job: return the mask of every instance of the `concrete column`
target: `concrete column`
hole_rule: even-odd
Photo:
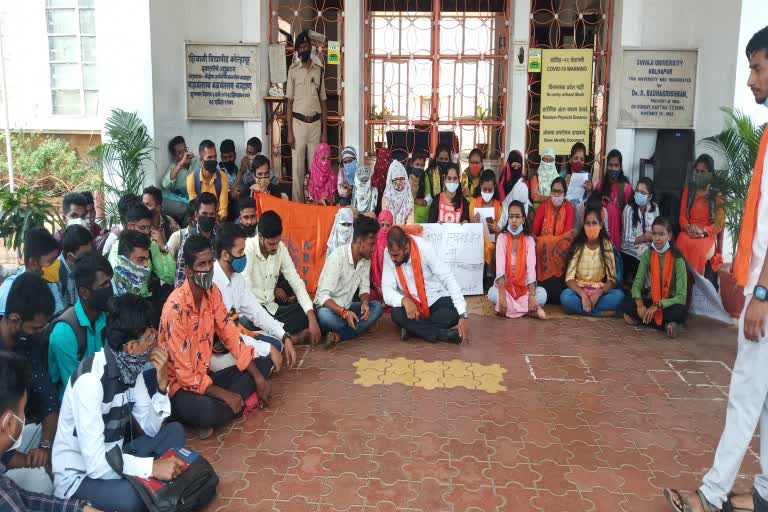
[[[530,2],[510,0],[510,25],[508,33],[508,63],[506,134],[506,147],[507,153],[511,150],[517,149],[524,153],[526,137],[527,87],[527,57],[530,35]],[[525,53],[523,65],[518,62],[518,52],[522,46]]]
[[[259,53],[261,61],[260,70],[260,78],[258,82],[258,88],[254,93],[254,100],[259,102],[261,110],[261,121],[243,122],[243,147],[238,149],[238,155],[245,155],[245,144],[250,137],[257,136],[262,142],[264,154],[271,155],[270,144],[267,138],[268,113],[262,98],[267,95],[270,85],[269,81],[268,48],[270,43],[269,34],[269,3],[265,1],[255,2],[242,0],[242,24],[243,42],[252,42],[260,44]]]
[[[343,96],[344,144],[356,147],[360,161],[364,161],[364,135],[363,88],[364,65],[363,60],[364,48],[363,50],[364,30],[368,30],[368,26],[364,24],[364,9],[363,2],[353,0],[345,2],[344,13],[344,25],[342,47],[342,63],[344,67]]]

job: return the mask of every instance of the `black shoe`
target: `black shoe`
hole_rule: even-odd
[[[462,339],[457,330],[453,329],[440,329],[439,340],[444,341],[450,343],[461,344]]]
[[[409,336],[409,335],[408,331],[404,328],[401,328],[400,331],[400,337],[401,341],[405,341],[408,340]]]

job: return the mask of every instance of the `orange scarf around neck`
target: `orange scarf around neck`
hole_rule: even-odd
[[[409,236],[410,242],[410,258],[414,275],[414,280],[416,285],[418,298],[414,297],[409,290],[401,265],[395,266],[400,286],[407,298],[414,302],[418,309],[419,313],[423,319],[429,318],[430,314],[429,305],[426,293],[422,265],[419,250],[414,238]]]
[[[661,257],[657,251],[651,248],[650,274],[651,286],[651,297],[654,304],[669,297],[672,279],[672,275],[674,262],[674,255],[668,250],[664,258],[664,263],[663,274],[661,273],[660,262]],[[657,325],[661,326],[663,321],[663,313],[662,308],[659,308],[654,315],[654,320]]]
[[[768,128],[763,132],[753,174],[744,207],[744,211],[740,235],[732,269],[733,275],[739,285],[745,286],[748,278],[754,236],[757,226],[757,215],[761,192],[763,170],[766,153],[768,146]]]
[[[522,296],[528,292],[526,280],[526,271],[527,255],[526,238],[524,235],[517,237],[516,263],[515,274],[512,276],[512,249],[515,239],[511,233],[507,233],[506,259],[505,282],[505,289],[516,299]]]
[[[564,211],[565,205],[564,202],[556,212],[556,210],[550,198],[543,203],[544,211],[544,220],[542,230],[542,236],[559,236],[563,234],[565,230],[566,214]]]

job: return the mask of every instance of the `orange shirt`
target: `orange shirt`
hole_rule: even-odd
[[[198,312],[188,281],[185,280],[183,284],[172,292],[163,308],[158,336],[158,341],[161,346],[165,347],[169,355],[169,393],[171,397],[181,389],[202,395],[212,383],[209,373],[214,337],[216,333],[236,360],[236,367],[243,372],[254,358],[253,349],[242,342],[236,327],[231,321],[220,291],[215,285],[204,295]]]

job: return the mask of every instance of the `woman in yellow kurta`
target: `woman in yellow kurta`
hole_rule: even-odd
[[[686,187],[683,192],[679,217],[680,231],[677,241],[677,247],[691,266],[699,273],[711,279],[715,277],[721,260],[721,255],[717,253],[716,241],[718,234],[722,231],[724,222],[724,211],[722,207],[722,197],[711,188],[712,172],[714,168],[713,158],[706,154],[702,154],[696,161],[693,179]],[[707,270],[707,263],[711,265]]]
[[[475,148],[470,151],[468,159],[469,163],[468,167],[465,169],[461,177],[461,187],[462,193],[467,200],[471,202],[472,199],[476,190],[479,185],[481,174],[483,170],[483,161],[482,163],[483,153],[477,148]]]
[[[474,192],[474,196],[470,204],[470,219],[476,223],[484,222],[488,227],[489,232],[493,237],[493,241],[485,237],[484,242],[484,260],[486,265],[490,268],[494,268],[493,263],[495,252],[495,235],[501,232],[501,228],[497,225],[501,216],[501,203],[496,185],[496,180],[494,172],[490,169],[483,171],[479,179],[479,183]],[[493,218],[487,217],[481,217],[480,213],[475,213],[475,210],[481,208],[493,208],[494,213]]]

